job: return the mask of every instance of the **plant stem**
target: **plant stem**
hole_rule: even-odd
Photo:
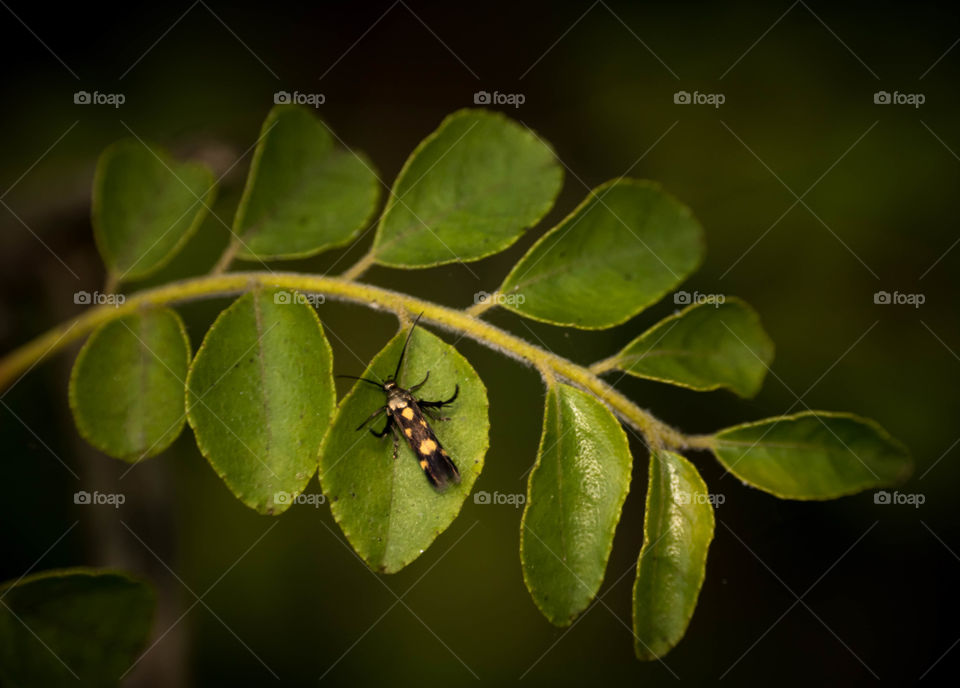
[[[618,354],[597,362],[589,366],[589,370],[593,375],[598,375],[616,368],[618,363],[621,360],[619,354]]]
[[[475,304],[464,311],[469,315],[474,317],[478,317],[498,304],[497,300],[500,292],[498,291],[491,294],[489,294],[486,299]]]
[[[101,325],[144,308],[242,292],[256,286],[273,287],[316,293],[394,312],[400,316],[422,312],[424,321],[471,338],[478,342],[535,367],[545,379],[560,378],[591,392],[604,402],[628,424],[643,434],[651,446],[682,448],[694,446],[687,437],[637,406],[587,369],[474,317],[466,312],[449,308],[400,293],[347,279],[286,272],[257,272],[214,274],[171,283],[134,294],[119,306],[104,305],[91,308],[81,315],[52,329],[9,354],[0,361],[0,391],[6,389],[16,378],[53,353],[82,338]],[[705,441],[701,439],[695,444],[702,447]]]
[[[219,275],[225,273],[234,259],[241,246],[241,240],[237,235],[233,235],[224,251],[209,273],[211,275]]]
[[[355,280],[360,276],[375,263],[375,261],[372,249],[341,275],[341,279],[348,280]]]

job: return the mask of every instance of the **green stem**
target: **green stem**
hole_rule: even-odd
[[[209,273],[211,275],[219,275],[225,273],[236,256],[241,246],[241,242],[240,237],[234,234],[224,251]]]
[[[134,294],[119,306],[98,306],[36,338],[0,360],[0,391],[6,389],[15,379],[55,352],[84,337],[100,325],[144,308],[242,292],[256,286],[274,287],[323,294],[375,308],[389,310],[401,317],[410,313],[423,313],[423,320],[474,339],[480,343],[533,366],[547,379],[560,378],[591,392],[613,409],[625,422],[639,431],[652,446],[663,446],[681,449],[690,446],[689,438],[650,415],[585,368],[533,345],[522,339],[474,317],[466,312],[449,308],[400,293],[346,279],[285,272],[258,272],[214,274],[171,283]]]
[[[597,375],[607,372],[616,368],[618,363],[621,361],[619,354],[607,358],[592,364],[588,369],[592,374]]]

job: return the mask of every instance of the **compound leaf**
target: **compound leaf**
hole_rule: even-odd
[[[234,232],[242,241],[236,257],[248,260],[289,259],[305,257],[348,242],[368,223],[376,209],[380,186],[372,165],[363,155],[339,147],[328,127],[307,108],[295,105],[280,105],[273,108],[264,122],[244,191],[234,221]]]
[[[565,627],[590,604],[602,582],[620,513],[629,488],[632,461],[626,436],[620,424],[608,408],[591,395],[565,384],[556,384],[548,390],[541,438],[536,463],[529,477],[527,502],[521,524],[521,557],[525,583],[539,609],[554,624]]]
[[[234,494],[246,505],[266,515],[284,512],[316,471],[320,445],[335,406],[331,350],[315,310],[302,299],[291,298],[289,291],[256,288],[242,296],[220,314],[207,333],[187,376],[187,414],[200,450]]]
[[[830,499],[872,488],[891,485],[905,480],[912,470],[912,461],[906,448],[874,422],[851,414],[819,411],[809,411],[790,416],[778,417],[735,426],[718,432],[712,439],[712,451],[727,470],[748,484],[782,498],[795,499]]]
[[[473,261],[506,249],[549,211],[561,186],[562,171],[551,148],[531,131],[499,113],[479,110],[461,110],[449,116],[411,154],[397,178],[379,225],[373,249],[377,263],[403,268],[417,268],[459,261]]]
[[[588,329],[608,328],[628,320],[682,282],[701,263],[703,252],[702,228],[688,209],[651,182],[623,178],[608,182],[596,188],[571,214],[534,244],[508,275],[499,291],[504,294],[522,295],[523,299],[505,300],[505,307],[524,316],[550,323]]]
[[[191,353],[190,343],[182,321],[175,311],[167,308],[147,308],[105,324],[93,332],[82,348],[73,366],[69,386],[70,404],[78,430],[89,443],[110,456],[132,462],[158,454],[168,447],[180,433],[185,421],[183,390]]]
[[[714,516],[706,486],[693,465],[681,455],[668,451],[651,451],[644,529],[644,543],[638,559],[637,572],[633,593],[633,620],[636,654],[640,660],[654,660],[664,655],[681,640],[693,614],[704,578],[708,549],[714,533]]]
[[[398,459],[393,459],[393,437],[373,438],[367,429],[383,430],[384,416],[358,431],[357,427],[386,402],[382,391],[359,381],[340,403],[334,423],[323,444],[320,462],[321,483],[335,518],[355,550],[372,569],[388,573],[397,572],[420,555],[455,519],[481,470],[488,443],[489,420],[486,390],[478,375],[455,348],[418,326],[410,340],[399,382],[405,389],[421,381],[429,373],[427,384],[415,393],[419,399],[435,400],[448,399],[459,383],[459,394],[453,404],[442,411],[450,421],[428,421],[461,474],[461,482],[439,493],[430,485],[406,441],[400,440]],[[375,357],[362,377],[383,381],[394,373],[407,332],[399,332]]]

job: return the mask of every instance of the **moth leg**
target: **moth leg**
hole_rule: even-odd
[[[397,431],[394,426],[393,438],[393,458],[395,462],[398,458],[399,446],[399,436]]]
[[[419,383],[413,386],[409,390],[410,392],[414,392],[418,390],[426,383],[429,378],[430,372],[428,371],[424,379]]]
[[[368,430],[371,434],[379,439],[386,435],[390,431],[393,429],[393,417],[388,415],[386,423],[383,430],[379,433],[372,429]]]
[[[433,409],[429,407],[425,408],[421,406],[421,409],[425,415],[436,421],[449,421],[451,418],[441,416]]]
[[[355,429],[358,431],[381,415],[387,410],[387,406],[383,406],[378,409],[372,414],[362,423]]]
[[[458,383],[455,387],[455,392],[449,399],[440,401],[432,401],[418,400],[418,405],[422,408],[441,408],[452,403],[458,396],[459,392],[459,387]]]

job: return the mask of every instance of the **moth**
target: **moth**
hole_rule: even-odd
[[[440,415],[439,411],[457,400],[460,385],[455,385],[455,391],[449,399],[432,401],[416,398],[413,394],[425,385],[430,375],[429,370],[423,380],[408,389],[402,387],[399,382],[406,350],[422,314],[414,322],[406,339],[393,375],[382,382],[360,377],[345,375],[339,376],[361,381],[376,386],[386,394],[386,404],[375,411],[357,427],[359,431],[385,413],[387,417],[386,424],[382,431],[369,430],[374,437],[382,438],[389,432],[393,432],[393,459],[397,460],[401,434],[418,459],[419,464],[430,484],[438,491],[442,492],[452,483],[459,483],[461,479],[458,469],[440,443],[425,416],[437,421],[445,421],[450,419]]]

